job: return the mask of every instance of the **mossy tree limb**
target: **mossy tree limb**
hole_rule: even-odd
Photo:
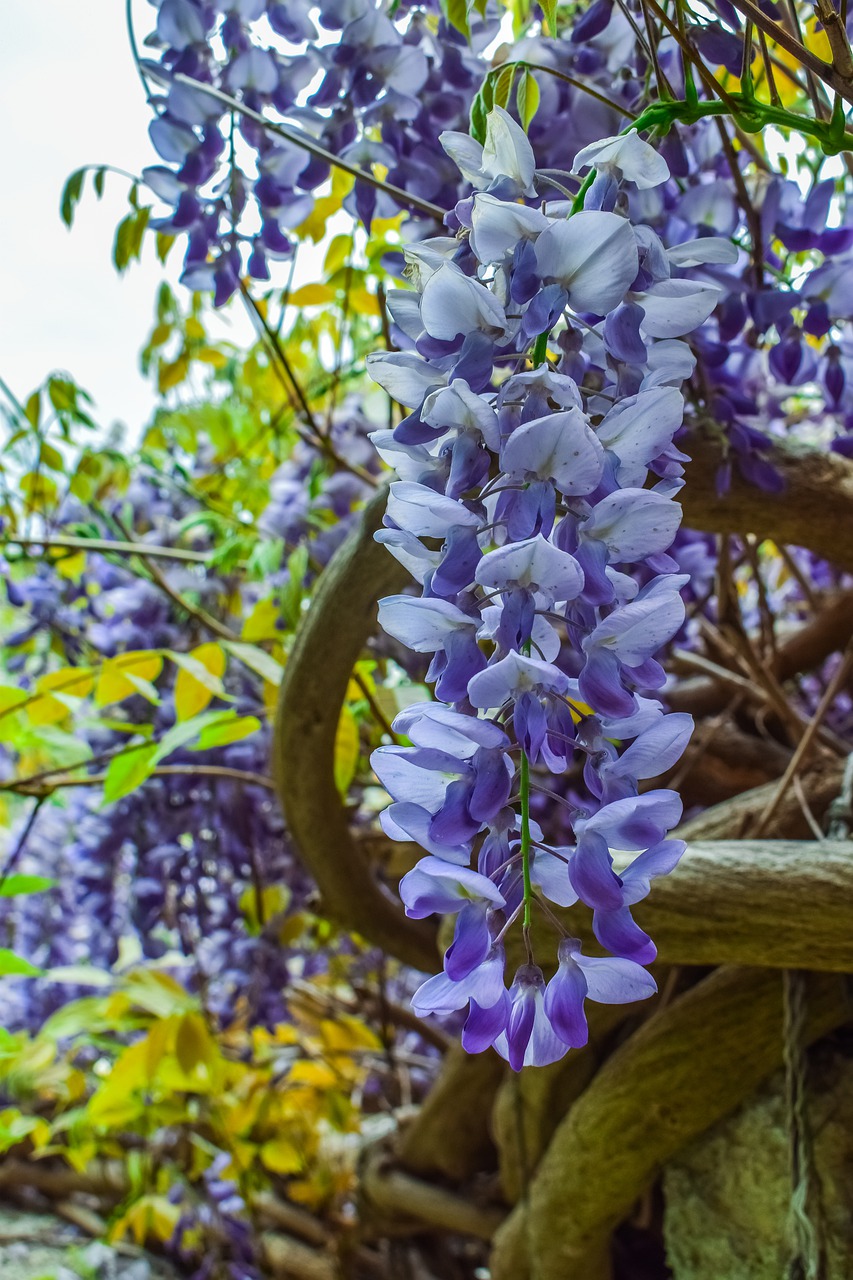
[[[322,576],[310,608],[301,622],[283,674],[274,731],[273,770],[291,837],[320,890],[323,912],[337,923],[357,933],[392,956],[416,968],[431,972],[439,963],[433,929],[425,922],[409,920],[378,884],[363,853],[351,834],[347,814],[334,780],[335,741],[340,713],[354,665],[376,626],[377,599],[400,590],[409,576],[372,536],[381,523],[388,492],[382,488],[367,505],[359,525],[333,557]]]
[[[607,1242],[611,1232],[664,1165],[684,1145],[739,1105],[782,1061],[782,982],[777,972],[722,967],[652,1017],[610,1056],[555,1132],[530,1187],[529,1198],[519,1204],[496,1234],[491,1273],[493,1280],[597,1280],[607,1271]],[[847,1019],[851,1011],[845,978],[812,974],[809,979],[807,1040],[811,1043]]]

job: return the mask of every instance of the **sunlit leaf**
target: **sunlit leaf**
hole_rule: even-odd
[[[152,682],[158,678],[164,661],[161,653],[153,651],[133,651],[108,660],[104,665],[98,678],[95,693],[95,702],[99,707],[125,699],[139,692],[151,700],[156,699],[156,689],[151,697]]]
[[[176,713],[179,720],[185,720],[204,710],[213,697],[224,691],[221,680],[227,664],[227,657],[220,644],[212,642],[198,646],[186,655],[172,655],[179,667],[175,683],[174,694]]]
[[[0,975],[31,976],[41,976],[44,971],[9,949],[0,947]]]
[[[134,791],[149,778],[156,764],[157,747],[151,743],[117,756],[111,760],[107,769],[104,784],[104,803],[112,803]]]
[[[58,882],[45,876],[21,874],[13,874],[0,879],[0,897],[9,897],[21,895],[28,895],[43,892],[54,887]]]
[[[276,686],[280,684],[283,673],[283,665],[264,650],[254,645],[241,642],[225,641],[222,646],[247,667],[270,684]]]
[[[346,794],[355,775],[359,757],[359,738],[358,725],[353,712],[345,705],[341,711],[335,739],[334,772],[336,786],[342,795]]]
[[[281,607],[277,600],[269,598],[258,602],[247,616],[244,622],[240,638],[247,643],[280,638],[281,632],[279,624],[281,619]]]
[[[540,99],[540,92],[538,84],[534,76],[525,68],[522,72],[517,89],[517,105],[519,116],[523,125],[527,129],[536,113]]]
[[[301,1172],[305,1164],[304,1157],[294,1145],[283,1138],[275,1138],[266,1142],[261,1146],[259,1154],[262,1164],[271,1171],[282,1176]]]
[[[211,1064],[218,1055],[218,1049],[201,1014],[194,1012],[183,1014],[178,1023],[175,1042],[175,1051],[178,1064],[183,1072],[189,1076],[201,1064]]]
[[[222,718],[202,729],[197,743],[193,744],[192,749],[198,751],[204,751],[239,741],[257,731],[262,725],[257,717],[249,715],[239,717],[232,713],[225,713]]]
[[[293,292],[289,298],[290,304],[296,306],[306,306],[325,305],[334,300],[337,292],[327,284],[315,283],[305,285]]]

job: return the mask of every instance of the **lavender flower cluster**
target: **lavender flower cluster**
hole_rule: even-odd
[[[373,216],[389,216],[403,207],[413,220],[403,233],[411,238],[430,230],[429,206],[450,209],[467,188],[465,165],[461,174],[437,143],[440,130],[464,128],[472,101],[488,68],[483,54],[498,33],[497,9],[487,5],[483,19],[473,13],[470,44],[438,14],[436,5],[366,0],[327,0],[317,6],[258,0],[214,4],[199,0],[156,0],[157,26],[146,42],[159,56],[142,65],[159,86],[150,136],[161,160],[144,171],[145,182],[170,209],[151,226],[186,240],[185,284],[212,293],[218,306],[235,292],[242,274],[266,282],[277,259],[289,258],[331,167],[305,145],[318,142],[331,156],[365,171],[384,165],[389,182],[409,195],[408,203],[358,178],[343,204],[369,230]],[[720,289],[719,308],[695,343],[705,410],[720,427],[728,451],[717,478],[721,492],[728,488],[733,468],[764,489],[779,489],[781,481],[767,459],[768,433],[786,435],[796,417],[789,412],[791,397],[808,397],[821,437],[845,454],[853,453],[852,229],[844,195],[821,169],[810,177],[806,193],[795,177],[764,172],[753,182],[749,152],[729,153],[721,144],[716,121],[708,119],[674,129],[660,144],[671,171],[668,182],[624,193],[633,220],[653,227],[668,245],[697,236],[723,236],[755,245],[733,264],[707,263],[705,273]],[[616,134],[648,103],[649,59],[635,33],[642,9],[597,0],[554,40],[531,28],[497,56],[535,66],[541,105],[529,128],[548,175],[564,182],[574,153],[605,134]],[[736,10],[716,5],[691,34],[713,67],[721,62],[736,74],[741,64],[744,29]],[[675,93],[683,90],[678,47],[663,40],[657,59]],[[269,119],[271,130],[241,112],[243,108]],[[232,114],[218,93],[240,104]]]
[[[458,234],[424,241],[406,251],[415,288],[388,297],[403,350],[370,358],[370,373],[397,401],[417,407],[396,428],[373,435],[379,452],[397,470],[380,539],[423,588],[380,601],[380,624],[395,639],[432,658],[429,673],[438,701],[407,708],[393,724],[413,745],[379,747],[371,761],[393,801],[380,820],[390,838],[417,842],[427,854],[400,884],[409,916],[456,912],[456,927],[441,974],[426,981],[413,998],[416,1012],[442,1014],[468,1006],[462,1044],[473,1053],[492,1045],[516,1068],[550,1063],[587,1040],[584,999],[618,1004],[649,995],[656,987],[646,968],[656,947],[630,911],[677,862],[684,845],[666,837],[682,813],[676,792],[639,787],[676,763],[692,731],[690,716],[666,713],[654,695],[666,678],[654,655],[683,625],[682,576],[669,552],[682,515],[677,501],[685,457],[672,443],[684,416],[680,385],[693,369],[693,355],[680,337],[708,318],[719,292],[684,275],[685,266],[734,260],[731,243],[711,238],[665,248],[654,232],[608,210],[624,183],[649,190],[669,177],[665,161],[634,133],[600,142],[575,157],[575,168],[596,167],[583,209],[523,202],[536,197],[534,152],[522,128],[499,106],[490,113],[484,146],[459,133],[444,133],[441,142],[476,190],[451,219]],[[547,984],[534,955],[533,916],[580,901],[592,910],[593,933],[609,957],[586,956],[577,937],[559,942],[557,971]],[[570,845],[549,846],[530,814],[530,793],[581,760],[588,800],[572,809]],[[520,919],[528,956],[506,988],[504,938]]]
[[[144,170],[144,181],[172,209],[152,225],[166,234],[187,237],[183,283],[195,290],[212,291],[219,306],[235,292],[242,273],[262,282],[270,278],[269,262],[292,257],[295,230],[313,212],[316,191],[329,179],[330,165],[308,142],[368,173],[376,163],[388,169],[389,182],[422,199],[449,208],[457,197],[458,173],[435,144],[440,129],[463,124],[480,77],[477,52],[441,21],[437,37],[429,6],[395,5],[397,21],[370,0],[326,0],[317,6],[306,1],[243,0],[212,4],[201,0],[158,0],[156,28],[146,41],[160,56],[142,67],[164,90],[153,99],[158,112],[148,131],[161,162]],[[374,216],[389,217],[399,210],[396,200],[357,178],[344,207],[369,229]],[[246,113],[231,117],[218,92],[252,113],[269,113],[285,126],[285,135],[271,133]],[[497,22],[475,21],[478,49],[496,33]],[[324,41],[323,32],[339,33],[335,41]]]

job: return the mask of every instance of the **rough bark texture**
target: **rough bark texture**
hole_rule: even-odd
[[[784,1073],[779,1072],[736,1112],[682,1151],[664,1172],[664,1229],[668,1261],[676,1280],[777,1280],[787,1275],[793,1250],[789,1227],[791,1199],[790,1128],[785,1099]],[[826,1280],[849,1280],[853,1258],[853,1079],[853,1060],[830,1048],[831,1042],[814,1049],[808,1065],[808,1127],[813,1140],[814,1196],[809,1215],[819,1227],[821,1243],[825,1246]]]
[[[387,493],[381,489],[366,507],[360,525],[337,552],[323,574],[310,610],[302,621],[284,671],[274,733],[273,770],[289,831],[322,896],[322,913],[411,966],[428,972],[439,965],[433,930],[428,924],[409,920],[373,878],[368,861],[351,834],[347,814],[334,781],[334,750],[339,714],[354,665],[376,626],[376,602],[380,597],[400,590],[409,576],[373,537],[385,508]]]
[[[853,972],[853,936],[848,905],[853,899],[853,843],[845,841],[759,841],[715,841],[689,845],[675,872],[654,882],[650,895],[631,910],[635,920],[654,938],[661,963],[716,966],[728,964],[799,968],[838,973]],[[586,909],[554,910],[570,935],[588,938],[590,933]],[[537,921],[537,957],[541,949],[542,961],[556,948],[556,932],[549,947],[547,920]],[[509,941],[510,962],[521,959],[521,942]]]
[[[712,974],[650,1019],[607,1060],[557,1129],[530,1188],[529,1198],[517,1206],[495,1237],[491,1280],[597,1280],[606,1275],[607,1240],[611,1231],[668,1160],[688,1142],[731,1111],[780,1065],[782,1050],[782,986],[780,976],[768,971],[723,968]],[[812,975],[808,990],[809,1016],[806,1038],[811,1043],[850,1016],[844,978]]]
[[[840,568],[853,569],[853,463],[837,454],[776,443],[766,455],[786,484],[783,493],[766,493],[745,480],[734,465],[730,490],[723,498],[716,494],[715,481],[719,466],[725,461],[723,437],[694,428],[682,446],[692,459],[686,470],[686,485],[681,496],[686,526],[707,532],[751,534],[810,549]]]
[[[775,796],[778,784],[774,781],[712,807],[681,826],[675,834],[690,842],[741,839]],[[814,816],[819,822],[823,820],[829,806],[838,795],[842,784],[844,761],[821,761],[816,764],[804,766],[801,775],[802,788]],[[789,840],[812,839],[812,833],[797,794],[792,787],[786,794],[764,834],[763,840]]]

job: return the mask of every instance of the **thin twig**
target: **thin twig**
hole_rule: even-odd
[[[756,838],[762,835],[778,808],[790,784],[811,746],[823,719],[832,701],[853,668],[853,640],[845,650],[842,658],[798,744],[774,795],[759,818],[752,836]]]
[[[853,103],[853,87],[835,69],[809,50],[778,23],[765,15],[755,0],[731,0],[734,7],[744,16],[752,20],[755,26],[799,62],[803,68],[812,72],[833,89],[847,102]]]
[[[13,849],[8,857],[0,875],[0,892],[2,890],[21,857],[33,829],[42,805],[46,797],[39,795],[36,799]]]
[[[141,547],[136,553],[156,584],[170,600],[191,617],[195,618],[204,628],[223,639],[233,642],[240,640],[238,635],[201,607],[186,600],[168,581],[160,568],[153,562],[148,560],[145,551],[141,549],[142,544],[136,544]],[[133,545],[134,541],[130,532],[116,515],[115,522],[124,534],[129,544]]]
[[[285,126],[271,121],[223,91],[182,73],[177,73],[171,76],[158,75],[164,84],[182,84],[217,100],[230,110],[234,111],[262,126],[267,131],[282,137],[332,166],[340,169],[356,179],[390,195],[402,205],[419,211],[442,222],[446,211],[438,206],[388,182],[375,177],[372,173],[346,161],[317,142],[311,135],[295,126]]]
[[[1,546],[16,546],[25,549],[31,547],[41,547],[48,551],[53,549],[80,550],[120,555],[143,555],[149,558],[173,560],[188,563],[207,565],[211,554],[156,545],[141,544],[136,541],[116,541],[78,536],[60,536],[23,538],[3,535],[0,539]]]
[[[210,777],[236,781],[248,785],[255,785],[271,791],[275,790],[273,781],[270,777],[251,771],[216,765],[175,765],[154,767],[147,778],[173,776]],[[28,785],[28,779],[2,784],[2,789],[19,794],[45,798],[58,790],[74,787],[95,787],[104,785],[108,775],[104,773],[77,778],[58,778],[54,782]]]

